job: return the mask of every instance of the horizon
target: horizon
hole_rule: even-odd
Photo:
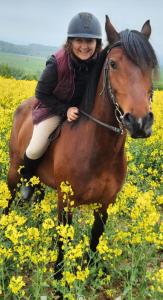
[[[19,46],[25,46],[34,45],[38,45],[50,47],[60,47],[58,46],[52,45],[48,45],[39,43],[35,43],[33,42],[26,44],[28,43],[22,43],[22,44],[11,42],[12,41],[2,40],[0,38],[0,42],[3,42],[16,45]]]
[[[3,42],[11,44],[18,46],[28,46],[32,45],[43,46],[53,48],[60,48],[59,46],[55,45],[48,45],[37,43],[35,43],[31,42],[33,43],[23,44],[19,44],[8,41],[0,40],[0,42]],[[162,67],[163,67],[163,54],[161,55],[157,55],[157,52],[156,54],[157,58],[159,62],[159,66]],[[20,55],[22,54],[18,54],[16,55]],[[2,52],[1,50],[0,52]]]

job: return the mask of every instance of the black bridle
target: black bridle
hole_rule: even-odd
[[[114,113],[115,111],[115,117],[118,122],[119,127],[112,126],[99,120],[91,115],[87,113],[82,110],[80,110],[80,113],[84,115],[90,119],[98,124],[103,126],[110,130],[119,134],[123,134],[124,133],[124,129],[122,121],[123,120],[123,116],[121,112],[120,108],[117,102],[111,86],[109,75],[109,60],[108,58],[105,62],[104,69],[104,75],[103,86],[102,90],[99,95],[101,96],[103,93],[104,91],[105,93],[106,99],[111,99],[112,103],[113,104],[115,108]],[[110,46],[107,53],[108,55],[113,48],[121,46],[121,42],[119,41]]]

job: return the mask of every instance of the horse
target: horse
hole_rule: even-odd
[[[59,138],[51,143],[48,149],[42,158],[36,172],[36,174],[45,185],[57,190],[58,194],[58,221],[63,222],[64,206],[63,195],[60,186],[61,182],[68,181],[71,185],[74,194],[73,198],[75,207],[85,204],[100,204],[99,210],[94,212],[94,223],[92,228],[90,245],[91,251],[96,251],[100,236],[102,235],[107,218],[107,208],[110,203],[114,203],[118,192],[120,191],[126,178],[127,164],[125,153],[125,144],[127,132],[134,138],[148,138],[151,134],[152,126],[154,118],[151,108],[151,103],[153,91],[152,80],[152,74],[158,67],[157,58],[153,49],[148,40],[151,33],[151,28],[149,20],[145,22],[140,32],[135,30],[125,30],[118,33],[110,21],[109,17],[106,15],[105,29],[107,34],[108,44],[102,51],[99,56],[98,62],[94,69],[86,92],[80,107],[80,118],[76,121],[71,123],[67,121],[63,123],[61,132]],[[8,187],[13,195],[21,176],[18,172],[19,166],[23,164],[23,157],[30,140],[33,128],[32,117],[32,109],[37,98],[33,97],[24,101],[16,110],[14,117],[9,146],[10,152],[10,165],[8,175]],[[72,216],[72,211],[67,211],[68,217],[67,222],[71,224]]]

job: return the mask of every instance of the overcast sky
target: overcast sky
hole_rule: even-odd
[[[151,42],[160,58],[163,57],[163,0],[58,0],[60,1],[52,0],[0,0],[0,40],[21,44],[38,43],[46,45],[60,46],[65,42],[68,23],[75,14],[82,11],[94,13],[101,23],[103,30],[103,40],[105,43],[104,23],[105,25],[105,14],[108,14],[112,23],[119,32],[127,28],[140,30],[144,22],[149,18],[151,22],[152,30]]]

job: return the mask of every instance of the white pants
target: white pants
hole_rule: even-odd
[[[34,160],[39,158],[44,154],[50,143],[48,139],[49,135],[56,129],[60,122],[61,118],[58,116],[53,116],[35,125],[34,125],[32,137],[28,146],[26,150],[26,153],[27,157]]]

